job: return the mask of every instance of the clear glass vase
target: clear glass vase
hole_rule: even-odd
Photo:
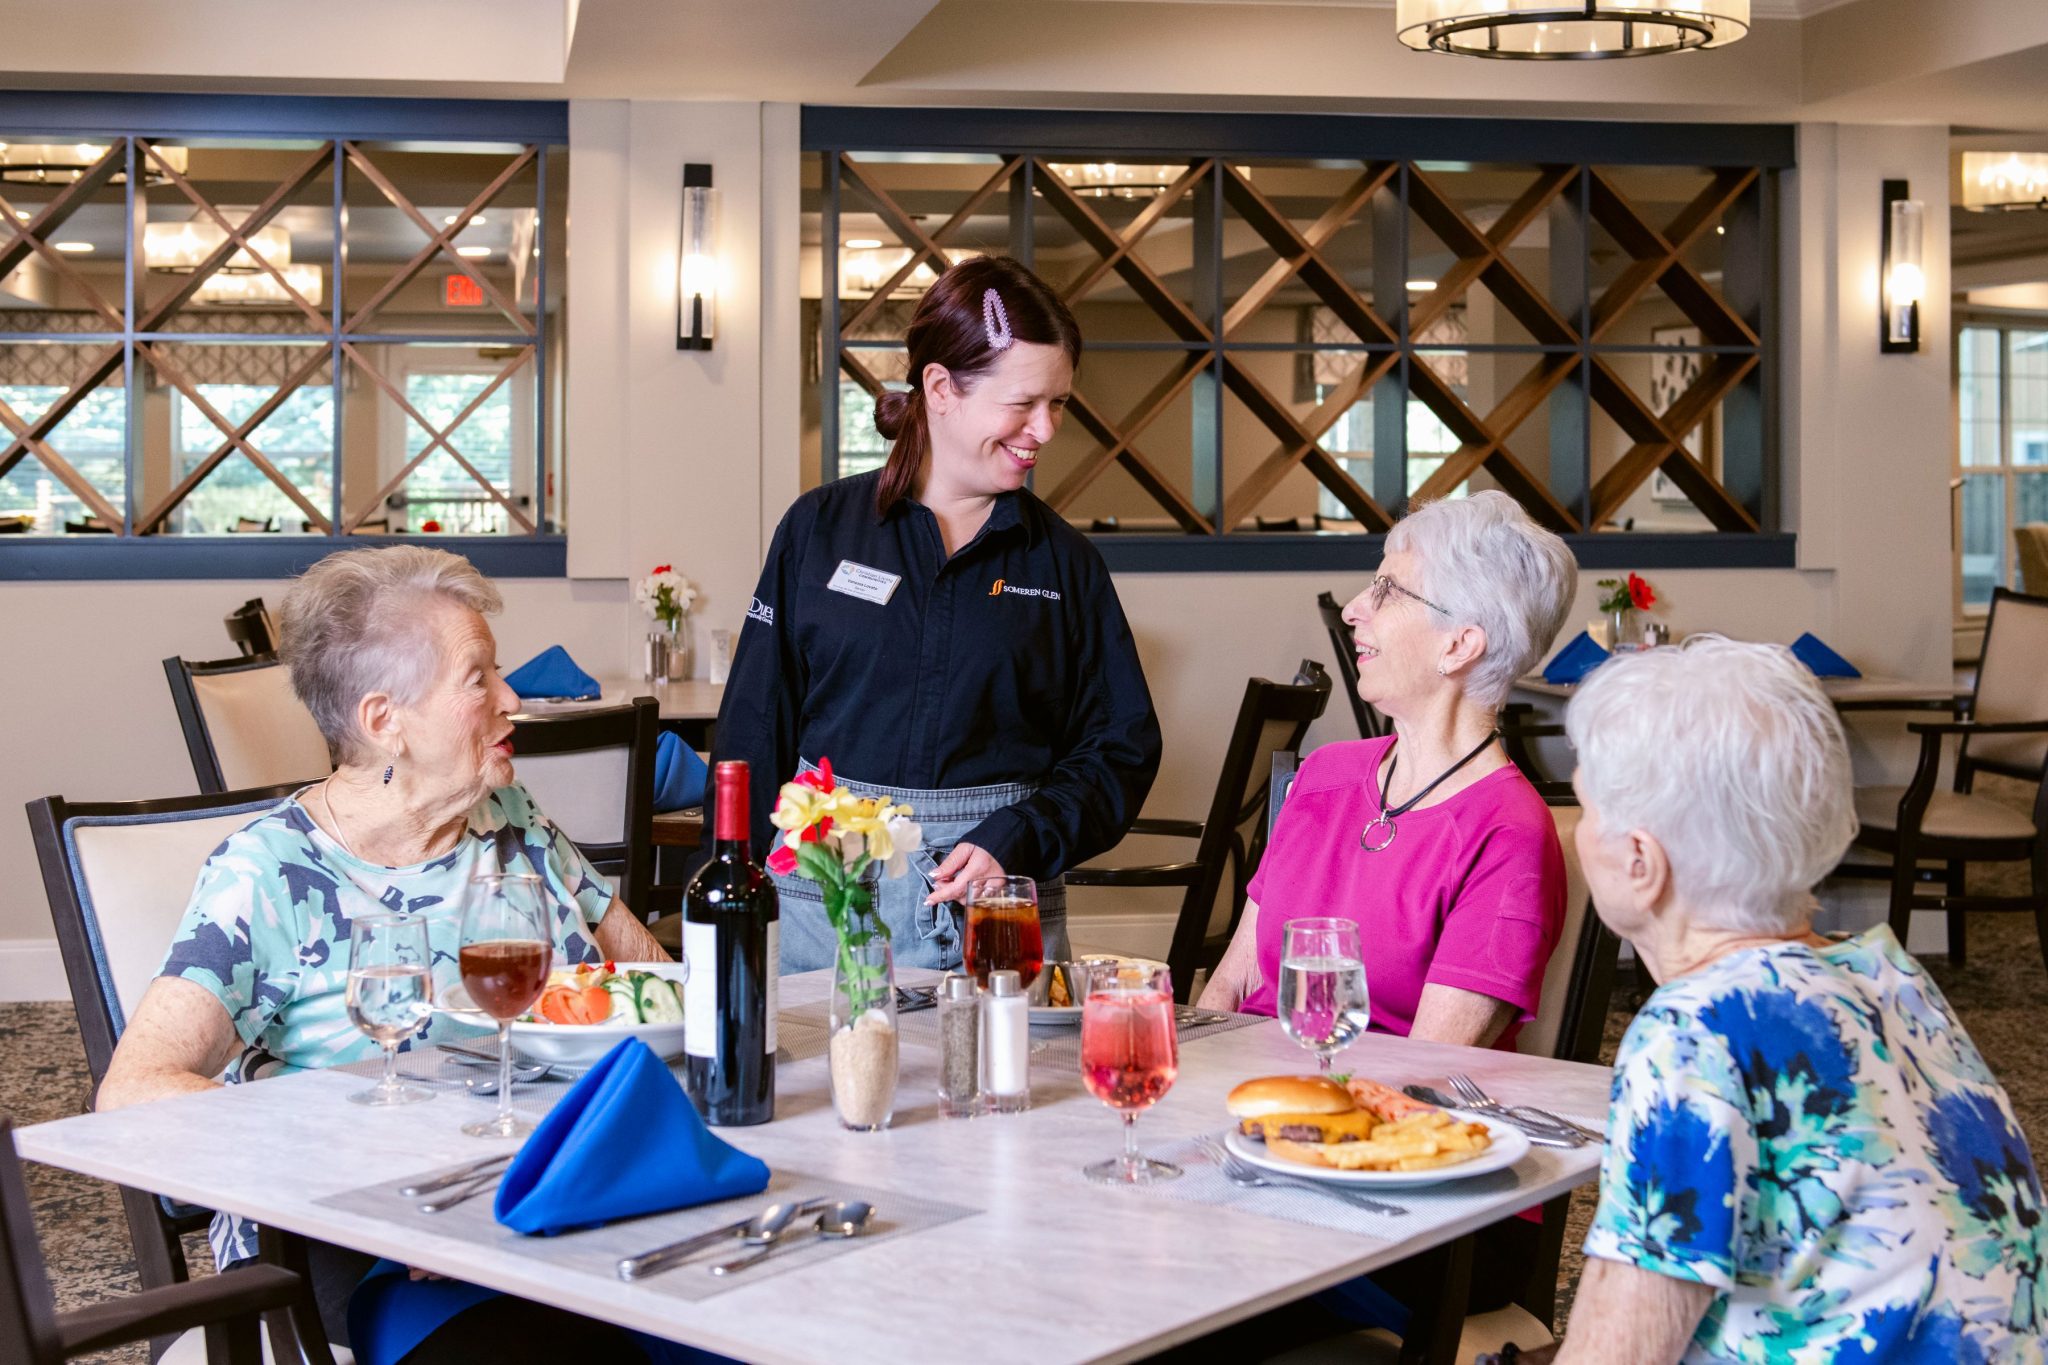
[[[892,1117],[898,1074],[898,1028],[892,950],[885,930],[870,907],[847,912],[837,954],[830,1010],[830,1073],[834,1106],[843,1126],[853,1131],[877,1131],[887,1127]]]
[[[1639,648],[1641,643],[1635,607],[1614,608],[1609,614],[1611,649],[1616,650]]]
[[[688,615],[667,626],[666,679],[672,681],[689,679],[692,675],[692,657],[691,634]]]

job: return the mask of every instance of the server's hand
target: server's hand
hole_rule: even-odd
[[[963,899],[971,883],[979,878],[1004,876],[1004,871],[991,854],[973,844],[961,843],[955,846],[938,868],[934,878],[934,889],[925,902],[927,906]]]

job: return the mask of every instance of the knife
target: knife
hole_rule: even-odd
[[[1574,1133],[1544,1126],[1503,1114],[1491,1116],[1523,1133],[1534,1145],[1571,1149],[1587,1145],[1585,1140]],[[1443,1109],[1464,1109],[1468,1108],[1429,1087],[1417,1084],[1402,1086],[1402,1091],[1410,1097]]]
[[[619,1279],[630,1282],[657,1273],[689,1255],[733,1236],[752,1224],[756,1215],[750,1214],[730,1223],[619,1261],[615,1268]],[[823,1199],[803,1201],[794,1217],[800,1217],[824,1209],[831,1201]]]

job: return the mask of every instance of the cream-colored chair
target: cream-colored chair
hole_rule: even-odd
[[[97,1089],[125,1026],[158,970],[189,901],[202,864],[227,837],[292,793],[290,784],[270,788],[158,800],[87,805],[53,797],[29,805],[29,821],[92,1082]],[[180,1235],[205,1227],[209,1212],[124,1187],[121,1193],[144,1290],[182,1283],[187,1277]],[[178,1339],[161,1359],[179,1364],[204,1359],[204,1340],[196,1330]],[[347,1352],[336,1352],[337,1365],[348,1365]],[[309,1359],[325,1360],[308,1342]]]
[[[645,696],[629,704],[570,714],[515,717],[513,741],[516,776],[542,810],[589,859],[616,878],[618,893],[632,912],[646,918],[653,875],[652,825],[658,703]]]
[[[194,663],[174,656],[162,661],[200,791],[208,794],[288,782],[311,782],[325,777],[333,767],[325,740],[309,712],[292,691],[288,670],[271,657]]]
[[[1976,685],[1965,720],[1907,725],[1923,742],[1918,767],[1909,785],[1857,789],[1854,803],[1861,828],[1855,844],[1891,856],[1889,925],[1902,944],[1906,941],[1912,913],[1925,909],[1947,912],[1950,959],[1959,966],[1965,958],[1964,912],[2032,912],[2044,961],[2048,961],[2048,754],[2048,598],[1995,588]],[[1966,893],[1965,868],[1969,862],[2029,862],[2032,894],[2024,896],[1973,896]],[[2037,784],[2030,815],[1973,792],[1977,773],[1989,772]],[[1938,791],[1945,737],[1959,737],[1951,790]],[[1916,889],[1925,881],[1941,884],[1940,894],[1925,894]]]
[[[2048,523],[2029,523],[2015,526],[2013,532],[2018,566],[2020,571],[2022,587],[2027,594],[2039,596],[2048,595]]]

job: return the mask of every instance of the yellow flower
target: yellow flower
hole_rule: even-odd
[[[823,818],[837,814],[839,799],[845,794],[843,789],[827,794],[797,783],[787,783],[781,786],[778,803],[771,815],[771,823],[778,829],[794,832],[810,828]]]
[[[863,838],[866,851],[873,861],[883,864],[891,859],[895,850],[895,837],[890,823],[907,813],[908,807],[893,806],[876,799],[863,799],[849,804],[854,808],[840,816],[839,828]]]

